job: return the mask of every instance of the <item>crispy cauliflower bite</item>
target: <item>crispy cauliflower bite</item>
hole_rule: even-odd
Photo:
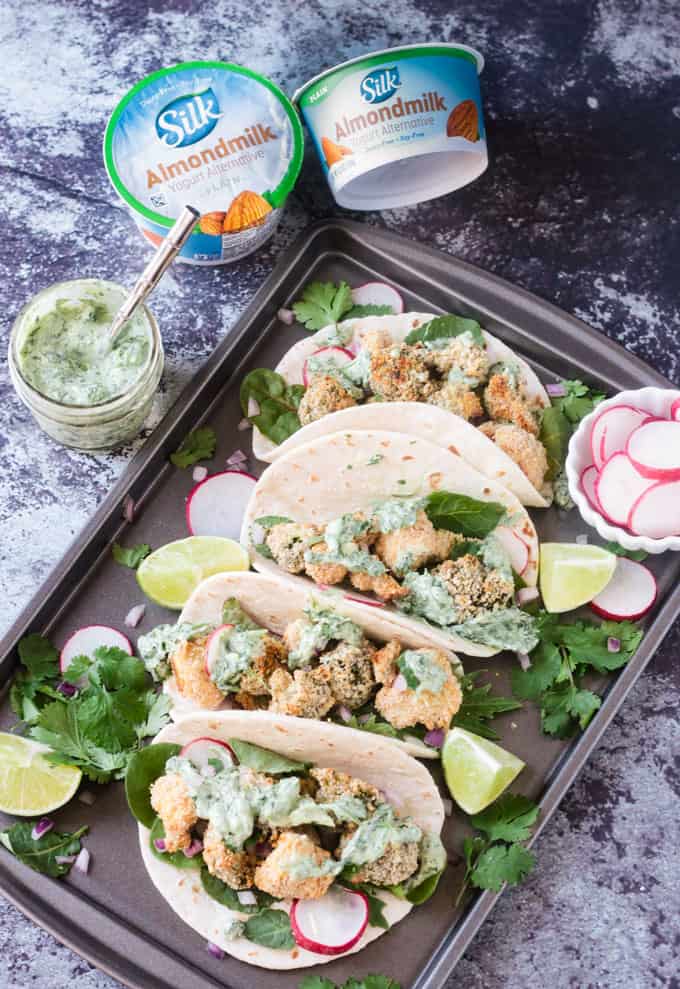
[[[287,658],[287,651],[283,643],[272,635],[268,633],[263,636],[261,651],[251,661],[250,668],[242,675],[240,683],[241,692],[253,695],[266,695],[270,694],[269,680],[274,671],[285,666]]]
[[[403,650],[401,643],[397,640],[392,640],[376,651],[373,657],[373,665],[375,678],[378,683],[391,685],[398,673],[396,662]]]
[[[437,390],[432,393],[427,400],[430,404],[438,406],[469,421],[482,416],[484,412],[482,405],[477,395],[464,384],[447,381]]]
[[[297,878],[287,872],[289,864],[301,858],[310,859],[318,866],[331,859],[330,853],[316,845],[309,836],[291,831],[283,831],[277,841],[274,849],[255,870],[254,881],[256,887],[278,899],[313,899],[322,897],[332,884],[334,878],[332,874],[302,879]]]
[[[432,571],[443,581],[454,603],[461,622],[473,617],[480,611],[507,606],[514,590],[513,580],[504,577],[496,570],[486,571],[480,559],[470,553],[453,560],[447,560]]]
[[[375,686],[375,680],[373,674],[372,656],[375,650],[369,641],[365,640],[361,646],[352,645],[346,642],[341,642],[333,649],[325,653],[321,659],[321,663],[330,673],[329,685],[336,702],[352,709],[360,707],[370,699]]]
[[[478,427],[487,436],[516,463],[533,486],[538,490],[542,489],[548,468],[547,454],[541,442],[531,433],[517,425],[491,422],[487,422]]]
[[[381,857],[375,861],[364,865],[349,878],[352,884],[369,883],[379,887],[396,886],[414,874],[418,866],[419,856],[419,845],[416,841],[399,844],[389,844]]]
[[[382,574],[374,576],[361,572],[355,572],[350,575],[350,581],[353,587],[364,593],[373,592],[379,599],[388,603],[406,597],[409,593],[408,589],[402,587],[391,574]]]
[[[432,384],[424,358],[422,349],[403,344],[376,350],[371,353],[369,379],[371,391],[386,401],[422,401],[432,389]]]
[[[502,374],[494,374],[490,379],[484,391],[484,405],[489,416],[493,421],[511,423],[530,433],[534,436],[539,436],[539,423],[537,414],[540,410],[540,406],[534,406],[521,395],[518,390],[514,389],[506,376]]]
[[[351,796],[361,800],[365,805],[369,813],[373,813],[381,801],[381,796],[377,788],[372,785],[341,771],[327,768],[311,768],[309,775],[316,781],[317,787],[315,795],[316,801],[320,803],[331,803],[344,796]]]
[[[231,851],[210,822],[206,829],[203,839],[203,857],[208,870],[213,875],[220,879],[234,890],[242,890],[251,888],[254,880],[256,861],[253,854],[245,850],[241,851]]]
[[[381,675],[385,676],[384,685],[376,695],[374,703],[377,710],[388,722],[399,730],[421,724],[429,730],[440,728],[448,728],[452,718],[462,703],[462,694],[459,682],[446,655],[434,649],[424,649],[419,651],[427,654],[447,675],[446,680],[437,694],[427,690],[395,689],[394,684],[398,672],[391,642],[386,649],[391,649],[391,654],[387,654],[381,661]]]
[[[476,383],[480,384],[487,378],[489,370],[489,359],[485,348],[476,343],[470,343],[463,335],[451,339],[444,348],[428,350],[425,359],[428,366],[434,368],[440,375],[447,375],[453,368],[457,368],[466,377],[475,379]]]
[[[388,569],[399,575],[409,570],[417,570],[431,562],[441,562],[447,558],[456,540],[453,533],[436,530],[423,510],[417,514],[416,525],[381,534],[376,543],[376,553]]]
[[[165,833],[165,850],[169,853],[175,852],[188,848],[191,843],[191,830],[198,820],[198,816],[194,802],[190,795],[185,782],[179,774],[172,773],[158,777],[151,787],[150,796],[151,805],[161,819]]]
[[[335,704],[335,699],[330,686],[330,672],[324,665],[311,670],[296,670],[293,676],[283,669],[276,670],[270,680],[270,687],[272,698],[269,708],[272,712],[299,717],[320,719],[325,716]]]
[[[360,348],[372,354],[380,350],[391,346],[392,342],[392,338],[388,331],[384,330],[374,329],[362,334]]]
[[[331,413],[357,405],[356,401],[336,379],[328,375],[315,375],[306,389],[298,407],[298,417],[302,426],[306,425],[318,420]]]
[[[295,574],[302,572],[305,568],[304,554],[314,540],[320,537],[322,530],[319,526],[312,524],[294,523],[281,523],[269,529],[265,538],[265,543],[271,552],[277,564],[287,572]]]
[[[205,662],[207,637],[202,637],[194,640],[181,643],[170,658],[170,662],[178,691],[181,695],[204,709],[214,710],[220,706],[224,700],[224,695],[212,681],[207,671]]]
[[[315,583],[332,585],[340,583],[346,578],[348,571],[344,565],[336,563],[331,563],[304,561],[304,569],[306,573]],[[328,545],[324,542],[320,542],[315,544],[313,548],[314,552],[323,553],[328,552]]]

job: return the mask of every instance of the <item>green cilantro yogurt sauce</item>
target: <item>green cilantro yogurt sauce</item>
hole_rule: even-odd
[[[124,394],[138,381],[149,358],[151,347],[151,331],[144,309],[138,309],[119,334],[112,347],[108,346],[107,332],[117,310],[125,299],[125,291],[111,284],[94,282],[79,291],[66,286],[55,286],[32,316],[25,330],[19,350],[19,365],[22,375],[29,384],[47,398],[67,405],[94,406]]]

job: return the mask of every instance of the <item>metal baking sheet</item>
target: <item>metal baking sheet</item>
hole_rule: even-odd
[[[217,465],[237,447],[249,448],[250,433],[239,432],[238,385],[244,374],[254,366],[272,366],[301,333],[276,321],[276,310],[295,297],[310,278],[358,283],[373,279],[389,280],[401,290],[408,309],[454,312],[475,317],[531,361],[544,379],[576,376],[604,386],[610,392],[647,385],[670,386],[663,377],[595,331],[546,302],[472,266],[387,233],[351,222],[327,221],[313,226],[288,250],[227,339],[222,342],[133,461],[86,528],[0,644],[0,684],[8,684],[16,661],[16,643],[28,632],[48,634],[58,645],[77,626],[97,622],[121,627],[125,613],[142,598],[133,573],[113,564],[110,549],[113,540],[157,546],[185,535],[184,500],[192,485],[191,471],[176,470],[167,459],[189,430],[207,422],[218,434]],[[136,825],[126,809],[122,785],[102,786],[92,808],[75,801],[56,816],[60,827],[91,826],[87,842],[93,856],[92,872],[59,882],[30,871],[8,855],[0,854],[0,889],[25,913],[93,963],[135,989],[197,989],[208,986],[248,989],[255,980],[261,989],[294,989],[302,974],[267,972],[229,959],[219,962],[211,957],[197,934],[181,922],[148,881],[138,850]],[[498,720],[503,743],[528,763],[516,787],[542,803],[539,830],[547,821],[680,611],[679,555],[650,558],[661,592],[637,655],[619,675],[593,684],[605,693],[604,703],[584,734],[565,742],[540,734],[538,714],[531,704]],[[359,954],[324,965],[321,972],[339,984],[354,973],[383,972],[399,979],[405,989],[440,989],[498,897],[490,892],[475,895],[456,913],[451,906],[463,874],[460,863],[449,868],[434,899]],[[532,512],[542,538],[570,540],[585,527],[576,511],[566,514],[553,509]],[[514,658],[507,656],[488,661],[467,659],[467,669],[487,668],[496,690],[506,691]],[[455,813],[445,824],[445,841],[452,857],[459,853],[466,826]],[[170,613],[149,603],[142,630],[173,618]],[[134,524],[123,521],[121,508],[127,493],[139,504]],[[2,728],[14,723],[5,695],[0,714]],[[250,463],[258,474],[264,465]]]

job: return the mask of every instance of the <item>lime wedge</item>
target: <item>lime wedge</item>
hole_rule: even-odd
[[[447,733],[441,755],[446,782],[452,796],[458,805],[468,814],[478,813],[494,801],[518,775],[525,765],[520,759],[491,741],[455,726]]]
[[[617,560],[616,555],[596,546],[562,543],[542,543],[540,549],[539,584],[546,611],[553,613],[567,612],[589,602],[603,590],[613,576]]]
[[[44,815],[57,809],[69,801],[74,795],[81,781],[82,773],[77,767],[53,764],[44,759],[44,754],[50,751],[48,747],[26,738],[0,732],[0,812],[20,816]]]
[[[249,569],[249,559],[245,550],[235,541],[227,538],[204,536],[193,536],[166,544],[144,559],[137,570],[137,580],[144,593],[154,602],[169,608],[181,609],[191,594],[202,580],[217,573],[229,571],[243,571]]]

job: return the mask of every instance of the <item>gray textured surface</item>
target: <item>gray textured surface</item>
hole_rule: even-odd
[[[677,259],[680,254],[676,202],[680,116],[678,9],[671,1],[457,2],[454,13],[444,0],[394,0],[387,8],[337,0],[200,4],[186,0],[146,6],[128,2],[33,3],[4,0],[0,22],[0,167],[5,223],[0,249],[4,342],[13,315],[30,293],[56,279],[95,274],[128,282],[146,257],[145,245],[115,199],[101,164],[100,142],[107,115],[130,83],[162,65],[194,57],[233,59],[270,75],[289,92],[314,71],[343,58],[403,41],[453,39],[478,45],[489,61],[483,80],[492,167],[474,186],[432,204],[362,217],[490,269],[554,301],[620,341],[680,384]],[[506,895],[456,971],[455,985],[467,989],[513,989],[526,986],[678,987],[680,846],[677,712],[680,702],[677,628],[630,696],[627,705],[537,845],[540,866],[523,888]],[[125,467],[131,451],[89,458],[57,447],[38,432],[0,369],[0,579],[4,631]],[[264,251],[229,268],[199,271],[178,267],[159,289],[153,304],[166,340],[167,368],[155,422],[241,311],[281,250],[311,220],[334,210],[310,152],[281,229]],[[113,983],[0,901],[0,987],[114,987]]]

